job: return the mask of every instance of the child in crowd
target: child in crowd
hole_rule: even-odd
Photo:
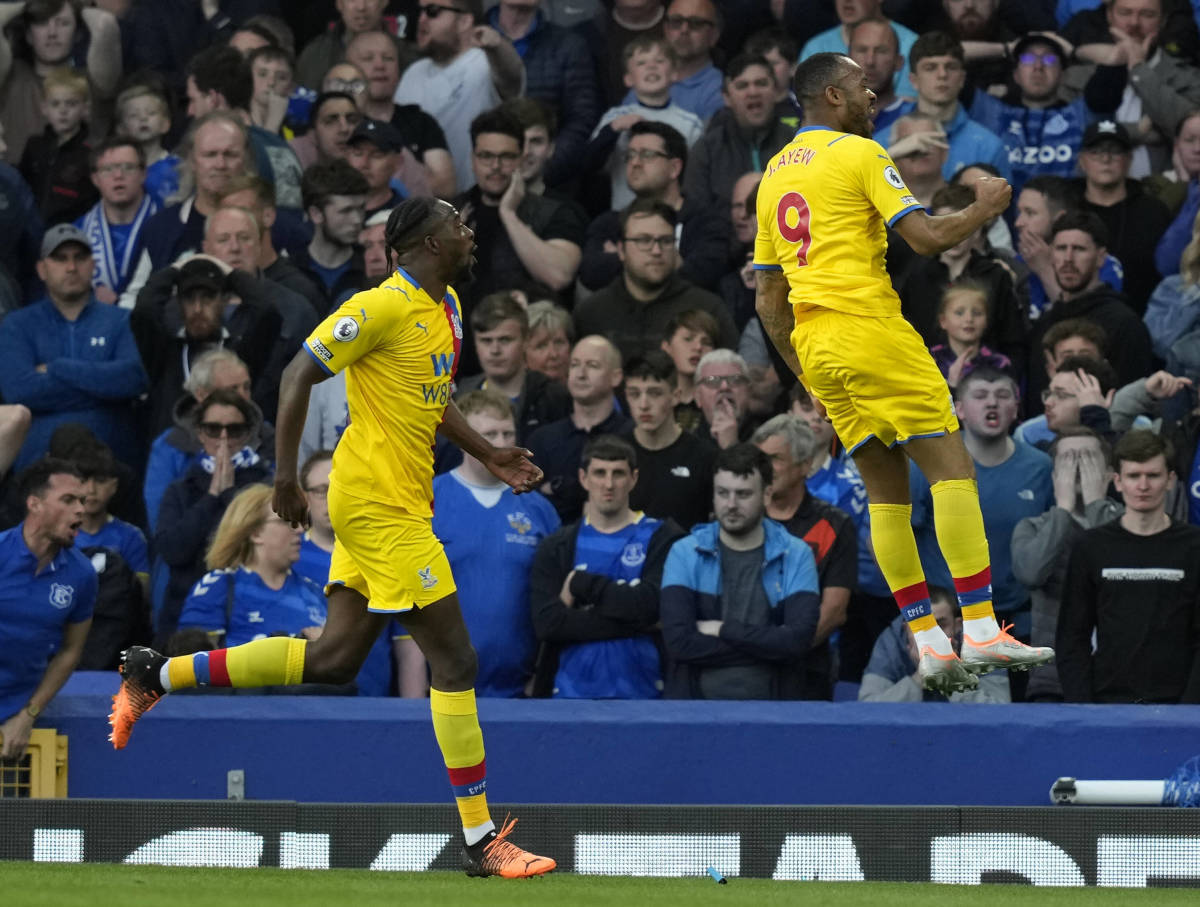
[[[139,143],[145,156],[146,165],[145,188],[161,208],[167,206],[178,189],[178,172],[179,158],[163,149],[162,141],[171,129],[170,109],[166,96],[154,87],[146,84],[136,84],[121,92],[116,100],[117,128],[119,133]]]
[[[987,289],[981,285],[968,281],[950,286],[943,292],[938,312],[938,324],[948,341],[944,344],[936,344],[929,349],[952,391],[957,385],[959,380],[975,368],[984,365],[1012,373],[1012,364],[1007,356],[991,350],[980,341],[988,326],[988,302]]]
[[[294,82],[293,58],[285,49],[265,45],[252,51],[248,58],[253,80],[253,91],[250,104],[251,119],[254,124],[274,134],[280,134],[289,139],[295,136],[294,130],[283,128],[289,112]]]
[[[90,107],[90,89],[86,75],[68,67],[58,67],[47,72],[43,79],[42,112],[48,123],[42,134],[30,137],[24,149],[19,169],[32,190],[46,227],[61,222],[73,222],[87,212],[98,199],[98,193],[90,178],[88,133],[86,121]]]
[[[677,423],[683,430],[694,434],[703,422],[702,412],[695,401],[695,375],[698,363],[705,354],[716,348],[720,330],[715,318],[707,312],[696,308],[679,313],[667,323],[661,347],[674,361],[677,374],[675,417]]]
[[[679,131],[690,148],[703,134],[703,121],[693,113],[670,101],[670,88],[676,77],[676,55],[662,36],[641,35],[633,39],[625,48],[625,85],[633,90],[634,102],[612,107],[603,114],[588,146],[589,158],[597,167],[606,156],[612,184],[611,209],[621,210],[634,200],[634,193],[627,183],[624,157],[629,144],[628,128],[643,119],[664,122]]]

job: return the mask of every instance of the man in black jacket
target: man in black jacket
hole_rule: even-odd
[[[1125,501],[1126,510],[1117,521],[1086,531],[1071,549],[1057,631],[1059,675],[1066,701],[1134,703],[1200,703],[1200,528],[1176,522],[1165,511],[1166,496],[1177,480],[1171,466],[1175,455],[1169,443],[1149,430],[1132,430],[1113,449],[1118,471],[1113,481]]]
[[[1104,330],[1108,343],[1103,353],[1117,373],[1120,386],[1152,373],[1155,361],[1148,332],[1143,322],[1130,307],[1125,296],[1100,280],[1099,269],[1107,253],[1108,237],[1103,222],[1092,212],[1068,212],[1055,220],[1051,243],[1055,276],[1062,293],[1036,321],[1030,342],[1028,394],[1033,395],[1045,387],[1046,377],[1040,353],[1043,336],[1051,326],[1066,319],[1085,318],[1097,324]]]
[[[534,695],[568,698],[659,698],[664,686],[657,630],[659,590],[666,557],[671,545],[684,534],[674,522],[653,519],[629,508],[629,496],[637,480],[636,455],[630,443],[610,434],[592,439],[584,450],[578,477],[587,493],[583,519],[570,523],[542,541],[533,562],[530,591],[534,629],[540,643],[534,681]]]

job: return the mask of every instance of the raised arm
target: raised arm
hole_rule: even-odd
[[[988,177],[979,179],[974,185],[976,202],[961,211],[939,216],[931,216],[920,210],[915,210],[901,218],[894,226],[906,242],[920,255],[930,256],[938,254],[956,245],[993,218],[1002,214],[1007,210],[1011,199],[1011,187],[1005,179]]]
[[[112,13],[104,9],[89,6],[81,9],[81,17],[89,32],[91,40],[86,62],[88,75],[98,97],[109,98],[115,95],[123,71],[120,27]]]

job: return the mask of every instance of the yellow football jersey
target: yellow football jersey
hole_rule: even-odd
[[[329,375],[345,369],[349,424],[335,450],[330,481],[348,495],[397,507],[414,516],[431,517],[434,436],[453,393],[453,380],[463,338],[457,294],[448,288],[445,298],[435,301],[402,269],[398,269],[381,286],[352,296],[318,326],[306,341],[306,349]]]
[[[900,315],[900,300],[885,269],[886,227],[921,205],[908,189],[887,152],[873,140],[816,126],[805,128],[768,163],[757,194],[758,231],[753,265],[757,269],[782,269],[790,285],[789,299],[794,306],[817,306],[859,315],[887,316]]]

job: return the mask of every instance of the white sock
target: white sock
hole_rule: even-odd
[[[916,631],[914,633],[919,650],[927,647],[937,654],[942,656],[954,654],[952,644],[941,628],[936,624],[932,628]]]
[[[970,637],[975,643],[983,643],[991,640],[1001,631],[994,617],[990,615],[982,618],[965,619],[963,623],[963,632],[965,637]]]
[[[168,666],[169,664],[169,659],[161,665],[159,677],[160,684],[165,692],[170,692],[172,689],[169,678]]]
[[[483,824],[469,828],[464,827],[463,831],[466,843],[469,846],[476,844],[495,828],[494,824],[490,819]]]

